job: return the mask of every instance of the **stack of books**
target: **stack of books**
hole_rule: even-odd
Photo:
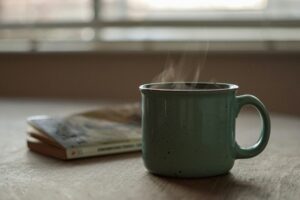
[[[28,126],[27,133],[27,144],[30,150],[44,155],[66,160],[87,157],[137,151],[141,151],[141,123],[140,106],[137,104],[133,104],[129,105],[122,105],[106,107],[96,110],[88,112],[80,113],[65,117],[37,116],[32,116],[27,119]]]

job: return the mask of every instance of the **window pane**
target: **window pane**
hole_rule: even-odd
[[[102,19],[111,20],[121,20],[125,19],[132,20],[203,20],[210,19],[223,21],[225,19],[245,20],[252,19],[264,21],[270,19],[300,19],[300,0],[101,0],[101,11],[100,15]]]
[[[27,40],[48,41],[89,41],[93,39],[95,34],[93,29],[91,28],[74,28],[70,29],[64,28],[54,28],[50,29],[46,28],[40,29],[37,28],[33,29],[27,28],[29,29],[22,29],[18,30],[10,29],[1,29],[0,32],[0,40]]]
[[[38,22],[61,21],[85,21],[90,20],[92,16],[92,12],[91,5],[89,0],[0,0],[0,22],[16,22],[20,23],[29,22]]]
[[[256,9],[260,9],[264,8],[266,4],[266,0],[210,0],[183,0],[185,1],[179,0],[162,0],[164,1],[158,0],[128,0],[128,3],[132,9],[138,9],[142,8],[146,10],[221,10],[237,10]]]
[[[261,27],[253,28],[221,27],[206,27],[196,28],[198,27],[190,28],[178,28],[146,27],[144,28],[140,27],[138,28],[110,28],[102,29],[101,32],[99,30],[99,35],[103,40],[108,41],[157,41],[155,42],[164,41],[193,41],[197,42],[202,41],[264,41],[268,40],[283,41],[296,41],[300,40],[300,28],[269,28]]]
[[[129,18],[134,19],[189,19],[193,19],[202,18],[202,16],[212,16],[216,15],[223,17],[223,15],[229,13],[234,15],[242,13],[252,13],[252,11],[257,11],[259,12],[266,8],[267,4],[267,0],[183,0],[185,1],[179,0],[122,0],[102,0],[101,11],[101,17],[108,20]]]

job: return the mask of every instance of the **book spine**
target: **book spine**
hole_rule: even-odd
[[[129,152],[137,151],[141,150],[141,143],[140,141],[138,142],[118,144],[117,144],[113,146],[105,146],[102,144],[103,145],[90,146],[74,148],[67,149],[66,151],[67,155],[67,159],[74,159],[78,158],[94,156],[105,155]]]

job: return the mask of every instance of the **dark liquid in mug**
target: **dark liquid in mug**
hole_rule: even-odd
[[[213,89],[211,90],[218,89],[227,89],[230,87],[226,84],[214,83],[161,83],[157,84],[150,85],[149,88],[158,89],[171,89],[178,90],[206,90]]]

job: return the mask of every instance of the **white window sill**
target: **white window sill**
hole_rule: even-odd
[[[86,41],[70,39],[59,40],[46,38],[47,39],[38,38],[30,40],[22,39],[4,39],[0,40],[0,52],[91,52],[98,51],[102,52],[125,51],[143,52],[176,51],[226,51],[224,52],[237,51],[245,52],[252,51],[300,51],[300,28],[294,27],[279,28],[257,27],[217,27],[185,28],[159,28],[151,27],[145,28],[138,27],[134,28],[104,28],[96,34],[98,37]]]

